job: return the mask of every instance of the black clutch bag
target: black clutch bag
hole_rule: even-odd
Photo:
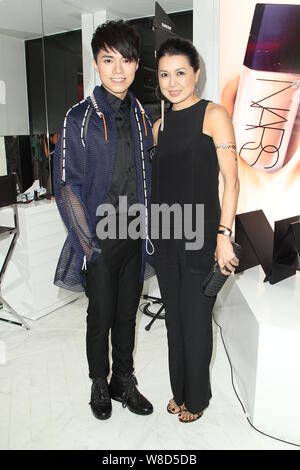
[[[205,295],[209,297],[216,297],[218,293],[222,287],[229,276],[222,273],[219,266],[217,260],[209,272],[202,285],[202,289]],[[242,251],[242,247],[238,244],[234,242],[232,242],[233,249],[235,254],[238,259],[240,259]]]
[[[151,164],[152,162],[156,156],[157,154],[157,146],[155,146],[151,147],[151,148],[147,150],[147,154],[148,160],[149,160]]]

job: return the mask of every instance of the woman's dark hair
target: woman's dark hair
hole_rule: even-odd
[[[94,33],[91,44],[94,58],[97,63],[97,57],[100,49],[108,50],[109,49],[113,49],[117,51],[125,58],[131,60],[138,60],[140,56],[140,39],[139,35],[132,25],[122,20],[117,21],[108,21],[99,26]]]
[[[157,64],[157,68],[160,59],[165,56],[181,55],[185,55],[188,59],[190,64],[193,68],[195,73],[200,67],[200,60],[199,55],[195,47],[191,41],[186,39],[178,38],[170,38],[162,43],[157,53],[157,59],[156,57]]]

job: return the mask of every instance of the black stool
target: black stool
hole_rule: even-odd
[[[148,316],[152,317],[152,319],[148,325],[145,328],[146,331],[149,331],[154,322],[158,319],[165,319],[165,315],[164,306],[162,299],[157,297],[151,296],[145,294],[141,297],[147,300],[151,300],[143,307],[143,313]],[[150,308],[150,307],[154,305],[161,305],[161,306],[157,312],[152,312]]]

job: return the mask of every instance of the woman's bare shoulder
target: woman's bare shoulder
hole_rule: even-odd
[[[225,107],[219,104],[213,102],[209,102],[207,106],[207,110],[205,114],[205,127],[208,134],[214,137],[220,132],[220,129],[226,130],[227,129],[230,133],[232,126],[232,122],[230,117]]]
[[[156,120],[153,125],[153,132],[154,140],[154,144],[157,145],[157,139],[159,127],[161,123],[161,118],[160,118]]]
[[[229,115],[225,107],[217,103],[211,102],[209,102],[207,106],[207,110],[206,113],[208,118],[211,119],[215,119],[219,120],[228,119],[229,117]]]
[[[156,120],[153,125],[153,129],[157,131],[161,122],[161,118],[160,118]]]

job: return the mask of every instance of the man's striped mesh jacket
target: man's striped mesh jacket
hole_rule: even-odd
[[[83,291],[85,287],[85,272],[83,268],[88,260],[93,261],[101,252],[96,234],[97,217],[96,213],[98,206],[105,201],[111,185],[114,165],[116,132],[114,111],[107,101],[104,93],[100,87],[96,86],[91,96],[71,108],[66,115],[63,128],[55,149],[53,170],[54,190],[57,205],[63,220],[68,230],[68,234],[59,259],[55,275],[54,283],[58,286],[74,291]],[[146,239],[143,240],[143,261],[141,273],[141,281],[145,276],[149,277],[153,272],[149,263],[149,255],[151,242],[148,236],[149,231],[151,164],[147,156],[147,150],[153,146],[153,138],[151,121],[139,102],[129,90],[128,92],[131,102],[130,118],[135,146],[135,157],[137,172],[138,194],[138,201],[146,208],[144,216]]]

